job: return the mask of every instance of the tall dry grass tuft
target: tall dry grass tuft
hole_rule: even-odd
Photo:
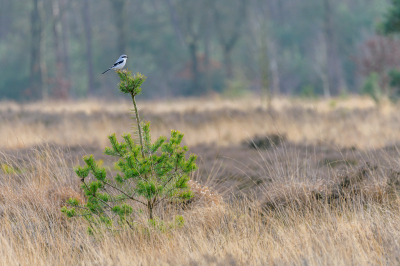
[[[262,188],[267,199],[286,203],[267,209],[261,209],[256,199],[250,200],[245,197],[232,197],[230,201],[225,201],[211,189],[194,182],[190,184],[196,196],[190,207],[177,210],[183,215],[185,222],[182,227],[175,227],[165,230],[145,224],[138,230],[118,233],[106,233],[92,237],[86,233],[86,225],[65,218],[60,211],[60,206],[70,194],[84,199],[78,187],[78,183],[70,169],[62,151],[44,147],[40,150],[35,150],[24,160],[3,156],[0,161],[2,166],[0,173],[0,205],[2,209],[0,217],[0,265],[246,265],[381,265],[397,265],[400,258],[400,202],[397,196],[398,173],[395,159],[380,172],[382,166],[373,164],[350,168],[347,173],[337,174],[329,181],[311,179],[306,183],[307,171],[294,167],[287,162],[280,161],[281,170],[267,165],[267,169],[282,174]],[[343,189],[334,203],[326,200],[329,193],[334,193],[339,187]],[[376,183],[384,191],[378,200],[372,196],[376,192],[370,192]],[[296,179],[282,176],[290,173],[304,173]],[[169,209],[159,209],[159,215]]]

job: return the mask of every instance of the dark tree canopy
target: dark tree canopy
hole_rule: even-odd
[[[392,0],[392,5],[386,15],[383,24],[383,28],[385,33],[387,34],[400,32],[400,0]]]

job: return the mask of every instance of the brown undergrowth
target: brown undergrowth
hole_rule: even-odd
[[[379,167],[368,162],[366,164],[358,168],[335,174],[332,179],[321,179],[314,182],[287,182],[283,183],[277,182],[265,188],[264,193],[265,197],[260,206],[266,211],[274,210],[289,207],[301,208],[311,206],[315,203],[318,202],[336,206],[340,205],[344,201],[356,201],[362,204],[368,202],[385,203],[389,203],[397,197],[397,193],[400,189],[400,176],[398,172],[391,169],[387,172],[383,173],[378,172]]]
[[[62,151],[43,147],[34,151],[25,160],[5,156],[1,159],[0,186],[1,225],[0,234],[0,265],[7,265],[124,265],[264,265],[268,264],[287,265],[305,264],[310,265],[375,265],[383,263],[394,266],[400,258],[400,244],[396,241],[400,236],[400,202],[397,196],[400,173],[393,161],[385,166],[378,164],[368,163],[333,174],[331,179],[314,180],[312,176],[307,184],[304,179],[276,179],[263,186],[261,194],[254,198],[234,196],[228,193],[224,199],[214,190],[211,180],[208,187],[191,180],[190,185],[195,194],[194,200],[182,209],[160,208],[157,214],[167,220],[177,213],[183,216],[185,221],[182,227],[164,230],[148,225],[143,220],[141,229],[136,231],[108,233],[92,237],[86,233],[86,225],[80,221],[68,219],[61,214],[60,207],[70,195],[85,200],[78,186],[79,182],[70,169]],[[256,197],[263,195],[263,200]]]
[[[192,201],[177,206],[170,203],[159,207],[155,213],[167,223],[173,222],[175,215],[182,215],[184,222],[181,226],[169,227],[154,226],[141,219],[137,230],[118,232],[106,232],[91,237],[87,232],[87,225],[80,220],[68,219],[59,211],[69,197],[77,197],[82,203],[86,200],[79,187],[79,182],[71,168],[84,153],[97,153],[111,175],[115,174],[114,162],[108,162],[97,148],[108,130],[126,126],[129,116],[120,114],[126,110],[114,105],[115,109],[81,111],[87,107],[83,103],[72,104],[72,110],[63,112],[60,106],[53,105],[55,111],[32,104],[23,110],[10,105],[9,109],[1,105],[2,119],[0,134],[5,139],[18,139],[20,134],[37,134],[35,141],[28,138],[8,142],[1,147],[24,149],[1,151],[0,159],[0,265],[383,265],[397,265],[400,260],[400,175],[399,154],[397,146],[399,117],[394,106],[389,105],[378,110],[363,101],[354,109],[339,101],[336,108],[330,107],[328,102],[301,104],[288,102],[272,112],[243,102],[226,104],[221,108],[209,105],[211,109],[196,109],[182,103],[172,106],[162,103],[160,110],[147,113],[160,133],[172,127],[183,128],[187,137],[202,145],[190,146],[193,152],[202,156],[199,171],[189,183],[195,195]],[[94,132],[95,142],[84,147],[79,145],[85,140],[76,140],[69,146],[68,136],[90,135]],[[55,145],[42,145],[48,140]],[[225,144],[217,142],[222,138]]]

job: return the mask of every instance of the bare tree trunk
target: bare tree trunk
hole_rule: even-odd
[[[324,16],[324,35],[327,55],[326,58],[326,65],[325,67],[327,71],[329,87],[332,93],[333,89],[335,93],[339,93],[343,91],[345,86],[345,80],[343,75],[343,71],[337,51],[337,44],[335,39],[333,17],[333,11],[331,0],[323,0]]]
[[[284,6],[283,8],[284,1],[280,0],[277,0],[279,12],[279,21],[281,24],[282,25],[286,22],[285,13]]]
[[[200,87],[199,84],[200,79],[199,76],[199,70],[197,56],[197,48],[196,41],[192,41],[189,45],[189,49],[191,57],[191,62],[193,78],[193,90],[197,93]]]
[[[87,71],[88,81],[87,90],[87,94],[93,96],[94,94],[94,73],[93,68],[92,47],[92,38],[91,23],[90,19],[89,0],[84,0],[83,3],[83,17],[84,29],[86,41],[86,55]]]
[[[41,53],[42,31],[42,23],[40,14],[39,9],[39,0],[33,0],[33,7],[31,11],[30,17],[31,27],[31,48],[30,55],[31,59],[30,64],[30,88],[26,91],[29,96],[36,98],[42,98],[41,92],[42,88],[42,76],[41,65],[42,57]]]
[[[343,67],[342,67],[340,58],[337,58],[337,75],[338,79],[339,93],[346,93],[347,89],[347,84],[344,75],[343,71]]]
[[[42,97],[43,101],[47,101],[49,97],[49,88],[48,75],[48,71],[47,67],[46,62],[43,58],[41,61],[42,82]],[[40,0],[39,5],[39,7],[40,13],[44,14],[44,9],[43,2],[44,1]],[[44,54],[46,49],[44,40],[43,42],[42,40],[41,45],[41,54]],[[46,31],[44,30],[43,29],[41,39],[43,40],[47,39],[46,38]]]
[[[270,73],[272,73],[273,63],[271,63],[269,56],[269,46],[272,41],[269,41],[268,30],[269,17],[269,13],[264,1],[258,2],[254,1],[251,16],[250,14],[251,31],[253,38],[255,57],[257,64],[257,68],[260,81],[260,98],[262,106],[268,109],[272,108],[272,93],[270,83]],[[279,76],[277,70],[277,66],[276,64],[275,74],[278,74],[277,79],[272,83],[276,85],[275,86],[279,87]]]
[[[61,17],[62,41],[62,53],[64,69],[63,84],[63,90],[64,98],[69,98],[70,96],[71,82],[71,71],[70,64],[69,49],[68,24],[67,17],[69,13],[64,11],[66,11],[68,7],[69,1],[69,0],[60,0],[60,2],[63,12],[61,13]]]
[[[0,7],[1,5],[0,14],[0,39],[1,39],[10,31],[10,27],[12,24],[13,18],[13,14],[7,10],[11,10],[12,4],[12,2],[7,0],[0,0]]]
[[[273,94],[277,95],[280,94],[280,81],[278,63],[277,58],[278,54],[276,46],[274,42],[272,41],[269,42],[270,54],[270,64],[272,83],[272,90]]]
[[[170,12],[170,14],[172,25],[177,36],[181,45],[184,47],[185,47],[185,43],[182,32],[179,26],[179,20],[178,15],[171,0],[165,0],[168,6],[168,8]]]
[[[55,88],[53,92],[53,96],[57,98],[66,98],[65,91],[65,80],[64,82],[65,74],[65,66],[63,60],[63,51],[61,43],[62,31],[61,17],[60,10],[60,4],[59,0],[52,0],[53,25],[54,47],[56,62],[56,77]]]
[[[127,45],[126,32],[125,20],[126,14],[125,10],[126,4],[126,0],[110,0],[111,3],[113,8],[115,20],[115,24],[117,32],[117,36],[118,40],[117,41],[118,45],[117,46],[120,54],[122,54],[126,53],[126,43]]]
[[[329,66],[327,46],[326,41],[326,37],[322,34],[319,39],[319,46],[318,44],[315,50],[316,52],[315,56],[316,58],[315,70],[320,77],[322,82],[324,97],[327,98],[331,97],[330,89],[329,74]]]
[[[227,78],[230,79],[233,77],[233,71],[232,66],[231,53],[232,49],[228,47],[225,46],[224,53],[224,60],[226,75]]]
[[[241,0],[236,15],[234,15],[234,20],[231,24],[235,26],[231,30],[231,32],[227,32],[223,25],[224,14],[222,14],[218,7],[214,7],[214,18],[216,29],[218,33],[218,37],[223,51],[226,76],[228,79],[232,78],[233,74],[231,55],[232,51],[240,37],[241,33],[241,27],[244,23],[246,19],[247,13],[247,6],[248,4],[246,0]]]
[[[210,70],[210,27],[206,27],[205,31],[204,45],[205,49],[204,56],[204,63],[205,83],[205,88],[207,92],[210,92],[212,89],[212,80]]]
[[[333,43],[332,45],[333,37],[333,30],[331,13],[331,11],[332,13],[330,0],[324,0],[323,2],[324,16],[324,41],[326,54],[325,67],[326,74],[324,73],[327,77],[323,77],[323,83],[328,83],[323,86],[329,89],[327,90],[330,90],[332,86],[331,85],[331,77],[330,73],[331,73],[330,69],[333,65],[332,62],[332,58],[333,48],[332,50]],[[326,92],[324,96],[327,96]]]
[[[326,98],[330,98],[331,96],[330,91],[330,87],[329,78],[328,74],[326,70],[323,70],[321,74],[322,85],[323,87],[324,97]]]
[[[197,55],[199,47],[199,43],[205,32],[210,20],[207,14],[210,2],[209,0],[203,1],[192,1],[182,0],[176,1],[170,0],[166,0],[167,5],[170,12],[171,21],[175,31],[179,39],[182,38],[181,42],[187,47],[191,61],[192,89],[198,94],[203,91],[204,87],[201,78],[200,71],[203,69],[200,69]],[[209,41],[205,40],[206,44]]]
[[[262,33],[261,41],[261,45],[259,48],[260,55],[259,60],[259,66],[261,78],[261,99],[262,103],[264,98],[265,100],[265,105],[269,110],[271,107],[272,95],[270,85],[269,65],[268,48],[267,37],[265,32]]]
[[[60,34],[61,30],[60,17],[60,11],[59,4],[58,0],[52,0],[53,25],[54,48],[56,61],[56,87],[60,86],[61,82],[60,80],[62,77],[61,69],[62,67],[62,55],[60,43]]]

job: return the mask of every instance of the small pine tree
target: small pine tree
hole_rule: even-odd
[[[193,193],[188,186],[189,174],[197,169],[196,162],[197,156],[192,154],[186,159],[186,154],[188,150],[187,146],[182,147],[181,142],[184,135],[178,131],[172,130],[170,140],[163,136],[159,137],[154,143],[151,141],[150,124],[141,122],[138,111],[135,98],[141,91],[141,85],[147,78],[140,74],[133,75],[128,70],[117,71],[120,79],[118,86],[121,92],[130,94],[133,101],[138,142],[137,144],[130,134],[126,133],[121,137],[125,140],[119,143],[115,134],[109,136],[111,147],[105,147],[104,154],[119,158],[117,165],[121,171],[113,179],[109,179],[105,168],[98,165],[92,155],[82,157],[87,166],[74,168],[75,172],[82,182],[81,186],[87,198],[87,202],[83,205],[76,199],[71,199],[67,202],[73,207],[69,208],[65,207],[61,210],[69,217],[82,217],[90,223],[89,230],[93,231],[96,225],[105,225],[110,229],[120,226],[127,226],[133,229],[133,224],[135,220],[135,213],[140,213],[142,209],[136,206],[141,205],[146,209],[150,220],[154,220],[154,210],[156,206],[166,199],[171,200],[185,201],[193,197]]]

